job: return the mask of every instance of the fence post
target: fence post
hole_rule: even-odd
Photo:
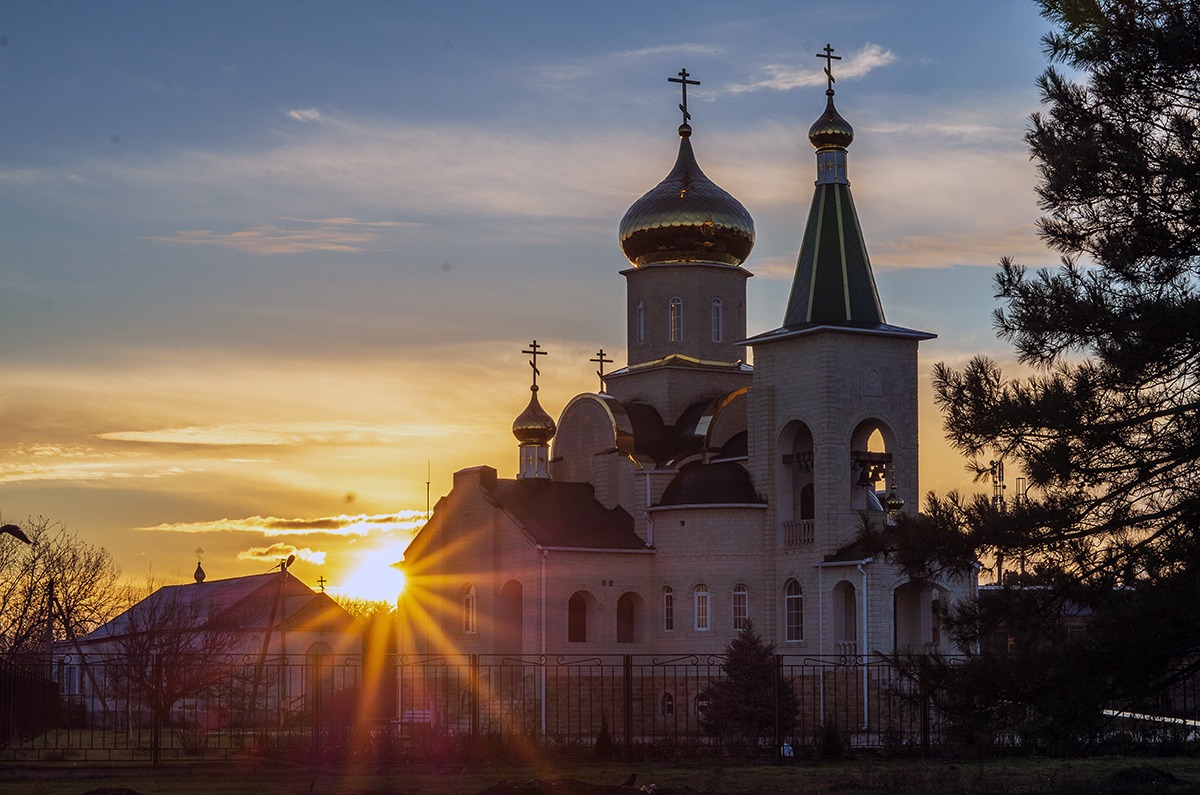
[[[320,760],[322,749],[322,670],[323,656],[318,653],[310,657],[311,664],[310,681],[309,685],[312,704],[311,714],[312,730],[312,749],[314,762]]]
[[[781,654],[774,654],[774,661],[775,675],[773,679],[773,715],[774,737],[774,758],[777,763],[781,762],[784,738],[781,717],[782,704],[781,699],[783,690],[782,683],[783,671],[782,658]]]
[[[930,707],[929,664],[929,657],[927,653],[921,657],[920,670],[920,683],[919,687],[921,700],[921,745],[922,759],[926,759],[929,755],[930,745]]]
[[[161,760],[161,734],[162,730],[161,717],[161,707],[165,698],[163,691],[161,664],[159,655],[154,653],[152,663],[152,676],[153,688],[151,696],[151,704],[152,728],[151,742],[152,766],[159,767]]]
[[[623,679],[622,683],[623,693],[623,711],[624,757],[629,759],[632,751],[633,727],[633,688],[632,665],[632,655],[626,653],[623,657]]]
[[[469,726],[470,736],[468,754],[468,760],[478,745],[480,729],[480,713],[479,709],[480,689],[479,670],[480,664],[479,660],[480,655],[476,653],[469,656],[469,697],[470,701]]]

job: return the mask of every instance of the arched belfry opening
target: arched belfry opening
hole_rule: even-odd
[[[814,446],[812,433],[806,424],[794,419],[786,425],[780,435],[777,448],[779,452],[776,475],[778,512],[782,526],[784,546],[789,547],[809,546],[814,542],[815,499],[814,476]]]
[[[855,429],[850,439],[851,457],[851,469],[848,478],[851,509],[883,512],[882,497],[892,485],[893,473],[892,463],[896,437],[888,425],[876,419],[868,419],[860,423]]]

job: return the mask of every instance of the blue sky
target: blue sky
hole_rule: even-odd
[[[697,156],[707,174],[744,203],[756,220],[748,326],[753,334],[779,325],[811,191],[815,163],[805,132],[824,107],[824,80],[816,53],[828,42],[839,52],[837,108],[855,127],[850,176],[888,321],[940,334],[923,348],[922,368],[984,352],[1009,357],[990,329],[991,277],[1001,255],[1038,267],[1057,261],[1036,239],[1035,171],[1021,140],[1044,63],[1039,41],[1046,24],[1028,2],[610,3],[31,2],[12,5],[0,25],[0,518],[46,516],[113,550],[128,577],[187,578],[199,547],[212,577],[258,572],[292,549],[300,552],[299,576],[393,587],[385,573],[424,508],[427,478],[435,502],[457,468],[487,463],[511,475],[517,455],[508,427],[527,399],[522,347],[535,337],[546,346],[542,402],[554,414],[576,392],[595,388],[588,358],[601,346],[623,361],[624,262],[615,238],[625,208],[667,174],[677,149],[678,92],[666,79],[685,67],[702,85],[688,92]],[[922,489],[970,488],[926,393],[922,417]]]

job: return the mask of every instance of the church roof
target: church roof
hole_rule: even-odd
[[[589,549],[644,549],[645,543],[634,531],[632,517],[622,508],[607,509],[596,500],[593,486],[587,483],[528,480],[497,479],[488,491],[496,504],[503,509],[541,546]]]
[[[164,623],[189,629],[212,627],[236,630],[260,630],[276,626],[285,617],[289,625],[300,629],[301,619],[307,626],[318,622],[324,627],[353,624],[353,618],[326,594],[314,592],[291,574],[286,574],[284,612],[276,610],[272,624],[272,605],[277,605],[281,575],[277,571],[263,574],[203,582],[163,586],[86,636],[80,641],[101,641],[146,632],[162,631]]]
[[[873,326],[885,323],[866,248],[848,183],[817,184],[810,209],[784,321],[786,328],[808,323],[845,324]]]
[[[684,466],[663,492],[659,505],[704,505],[759,504],[764,502],[756,491],[745,467],[733,462],[725,462],[705,464],[696,462]]]

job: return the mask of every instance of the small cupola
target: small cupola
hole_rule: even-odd
[[[529,349],[522,352],[531,356],[530,363],[532,370],[531,398],[529,404],[513,423],[512,431],[519,443],[519,479],[549,479],[548,461],[549,457],[549,444],[556,431],[555,422],[539,404],[537,395],[539,388],[537,384],[537,377],[540,373],[536,363],[537,356],[546,355],[535,339]]]

